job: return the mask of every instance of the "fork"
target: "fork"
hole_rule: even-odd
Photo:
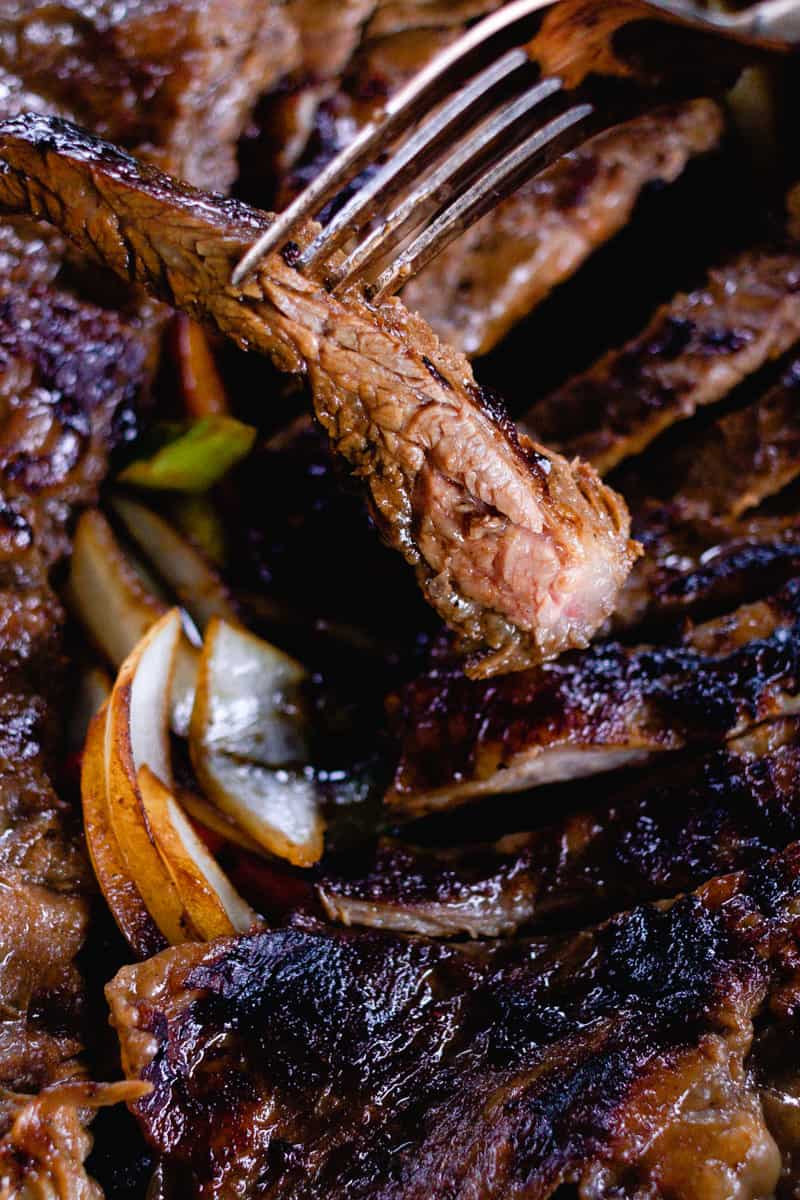
[[[469,29],[414,76],[248,249],[232,273],[232,284],[239,287],[271,250],[291,249],[291,264],[336,293],[358,285],[376,303],[391,295],[467,228],[554,160],[600,130],[678,94],[708,91],[708,34],[716,39],[714,50],[725,66],[732,56],[718,53],[722,42],[735,49],[736,70],[757,53],[800,47],[800,0],[765,0],[736,13],[702,9],[687,0],[513,0]],[[671,57],[661,29],[656,49],[631,34],[655,21],[703,36],[687,68],[680,43]],[[311,218],[324,216],[333,213],[319,233],[301,250],[293,239]],[[531,39],[531,19],[540,21]]]

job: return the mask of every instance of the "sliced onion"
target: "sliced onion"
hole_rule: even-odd
[[[138,771],[146,764],[167,786],[171,781],[169,738],[169,694],[175,654],[181,632],[180,611],[174,608],[153,625],[122,665],[110,697],[105,734],[105,769],[110,826],[121,849],[128,873],[134,881],[152,918],[169,943],[176,944],[196,937],[196,932],[189,921],[180,895],[153,842],[137,780]]]
[[[94,871],[102,892],[120,930],[137,956],[146,958],[166,947],[167,941],[152,918],[129,869],[118,840],[110,824],[105,769],[106,728],[108,708],[107,702],[90,724],[83,755],[81,789],[85,834]]]
[[[308,755],[302,688],[307,676],[301,664],[242,628],[214,618],[209,626],[202,651],[190,731],[190,754],[200,782],[210,799],[264,848],[298,866],[310,866],[322,855],[324,826],[315,784],[304,770]]]
[[[238,617],[229,592],[221,578],[196,549],[169,523],[151,509],[125,496],[116,496],[112,501],[112,506],[123,522],[127,531],[177,597],[202,632],[214,615],[232,622]]]
[[[257,916],[238,893],[200,839],[171,792],[148,766],[144,764],[138,772],[137,783],[150,834],[184,906],[188,920],[201,938],[208,940],[217,937],[246,932],[258,922]]]
[[[167,605],[147,588],[119,544],[107,520],[97,510],[88,510],[82,514],[77,527],[65,596],[72,612],[83,624],[92,640],[105,657],[118,669],[154,623],[166,613]],[[171,704],[171,722],[174,733],[186,736],[193,704],[198,655],[187,639],[182,637],[178,646]]]

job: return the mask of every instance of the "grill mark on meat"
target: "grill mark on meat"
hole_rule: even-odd
[[[275,1200],[355,1198],[417,1200],[434,1195],[545,1198],[566,1183],[586,1195],[772,1195],[781,1171],[781,1156],[765,1124],[757,1085],[747,1071],[754,1019],[762,1030],[778,1023],[780,996],[791,987],[797,957],[798,849],[794,846],[751,871],[718,878],[668,907],[639,907],[575,938],[461,946],[373,931],[337,931],[312,925],[173,950],[122,971],[107,989],[128,1078],[151,1081],[155,1091],[134,1106],[148,1137],[170,1160],[189,1168],[202,1200],[264,1187]]]
[[[710,273],[704,286],[688,294],[680,294],[656,312],[643,333],[619,350],[610,351],[587,372],[572,379],[558,391],[534,405],[522,422],[522,428],[559,447],[564,453],[583,455],[603,473],[640,451],[669,426],[692,415],[698,407],[716,402],[766,362],[783,354],[800,336],[800,256],[792,249],[780,252],[750,251]]]
[[[388,702],[400,749],[400,759],[386,803],[407,817],[451,807],[478,796],[524,790],[560,780],[596,774],[694,744],[707,744],[734,737],[768,717],[795,712],[799,704],[800,580],[794,578],[774,598],[743,606],[731,615],[688,629],[682,645],[626,647],[615,641],[597,642],[585,652],[498,680],[469,681],[446,661],[440,661]]]
[[[383,537],[413,565],[426,598],[459,634],[472,656],[467,669],[478,676],[515,668],[585,643],[608,612],[638,550],[628,539],[628,518],[621,501],[585,464],[571,464],[536,445],[534,458],[474,400],[471,371],[465,359],[439,344],[428,328],[394,301],[375,311],[354,296],[338,301],[273,255],[242,293],[229,286],[230,264],[268,219],[254,210],[182,187],[69,125],[34,117],[4,124],[2,143],[5,170],[0,177],[0,197],[9,209],[49,216],[84,250],[96,249],[115,270],[125,272],[130,244],[136,247],[138,279],[194,316],[203,316],[240,342],[270,355],[282,370],[308,372],[317,415],[336,447],[367,485],[372,513]],[[438,386],[421,359],[425,354],[454,389]],[[52,197],[81,196],[76,204],[53,203]]]
[[[82,1166],[90,1141],[83,1125],[88,1108],[125,1099],[127,1091],[82,1085],[79,1097],[59,1082],[86,1069],[80,1060],[87,1021],[84,986],[75,961],[86,936],[90,897],[96,886],[84,852],[77,813],[54,792],[53,777],[62,769],[66,665],[62,641],[64,614],[49,584],[50,571],[69,550],[73,507],[93,502],[106,468],[108,450],[125,427],[134,428],[133,406],[154,365],[160,322],[155,306],[134,301],[121,316],[88,300],[95,291],[97,271],[83,277],[77,255],[70,253],[66,273],[63,241],[56,232],[24,219],[8,218],[0,228],[0,963],[0,1085],[0,1190],[5,1194],[100,1196]],[[5,7],[0,18],[0,113],[5,118],[27,111],[72,113],[183,174],[220,187],[229,182],[235,165],[234,142],[251,100],[279,66],[282,12],[235,4],[139,0],[74,7],[32,2]]]
[[[362,854],[335,870],[331,863],[318,887],[327,916],[339,922],[437,936],[497,937],[526,925],[575,924],[646,901],[673,897],[721,874],[750,867],[787,847],[800,834],[800,723],[794,718],[770,723],[708,754],[680,754],[660,768],[655,779],[650,771],[599,791],[591,807],[574,812],[539,830],[508,835],[492,845],[427,849],[384,838],[367,861]]]

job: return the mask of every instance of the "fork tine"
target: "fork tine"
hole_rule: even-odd
[[[384,218],[375,230],[359,244],[344,262],[332,268],[326,278],[326,285],[340,291],[358,271],[362,271],[379,255],[393,247],[400,235],[408,235],[430,216],[430,201],[436,201],[441,206],[455,182],[470,170],[474,174],[484,157],[504,133],[539,105],[548,100],[561,90],[562,84],[558,78],[549,77],[536,84],[455,145],[443,161]],[[415,218],[413,229],[407,223]]]
[[[379,302],[396,292],[407,280],[417,273],[452,241],[527,179],[535,174],[557,155],[565,152],[589,135],[580,126],[595,113],[594,105],[586,103],[572,107],[532,134],[502,158],[474,184],[450,204],[398,257],[367,290],[370,299]]]
[[[370,180],[365,183],[327,225],[297,261],[301,270],[310,270],[322,259],[328,257],[350,233],[358,232],[370,218],[379,197],[384,203],[404,185],[411,169],[416,172],[428,163],[438,147],[450,140],[473,114],[477,116],[482,104],[487,101],[493,89],[513,75],[520,68],[531,63],[524,49],[513,49],[482,71],[421,125],[398,149]]]
[[[418,112],[433,104],[432,95],[443,86],[450,74],[483,44],[543,7],[551,4],[553,0],[513,0],[479,22],[461,38],[437,55],[393,97],[389,99],[380,117],[366,125],[356,137],[287,208],[248,250],[235,267],[231,277],[232,284],[237,287],[257,265],[260,259],[288,239],[292,230],[315,214],[353,178],[380,148],[397,137],[410,126]]]

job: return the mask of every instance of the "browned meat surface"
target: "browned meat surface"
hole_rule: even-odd
[[[145,370],[145,350],[138,330],[119,317],[41,283],[28,287],[0,282],[0,909],[0,1004],[0,1084],[18,1091],[35,1091],[76,1067],[72,1061],[80,1048],[83,992],[73,961],[82,943],[88,918],[86,895],[94,889],[91,874],[83,856],[76,816],[55,792],[52,779],[59,757],[63,722],[59,714],[67,667],[61,648],[62,610],[49,585],[49,571],[68,549],[68,524],[73,505],[93,500],[115,432],[129,415]]]
[[[609,352],[587,372],[570,380],[563,388],[534,405],[522,422],[522,428],[569,454],[582,454],[603,473],[642,450],[665,428],[692,415],[698,407],[718,401],[748,375],[789,348],[800,336],[800,254],[790,248],[782,252],[749,252],[710,273],[705,284],[692,293],[680,294],[657,312],[643,332],[623,348]]]
[[[575,273],[587,257],[627,224],[643,187],[655,181],[671,182],[679,176],[692,156],[712,149],[720,137],[722,117],[712,101],[700,100],[640,118],[601,135],[526,185],[453,243],[403,291],[403,300],[410,309],[420,312],[442,338],[471,356],[486,354],[505,336],[513,325],[543,301],[552,289]]]
[[[295,33],[280,4],[267,0],[257,5],[245,0],[102,0],[89,6],[70,0],[46,4],[41,0],[18,0],[0,12],[0,68],[22,78],[50,111],[70,112],[79,122],[143,154],[174,173],[211,189],[228,189],[235,175],[235,143],[255,99],[293,66],[296,58]]]
[[[382,536],[413,565],[426,598],[460,635],[463,646],[474,654],[468,669],[478,676],[516,668],[586,642],[610,610],[636,553],[623,503],[583,464],[569,462],[517,437],[512,426],[475,384],[467,360],[440,344],[427,327],[394,300],[376,310],[354,295],[338,301],[274,254],[241,294],[227,282],[232,262],[268,219],[257,211],[184,188],[65,123],[32,118],[5,123],[1,146],[6,169],[0,179],[0,200],[9,211],[48,215],[84,250],[95,253],[126,278],[135,277],[191,315],[204,317],[240,343],[270,355],[282,370],[308,373],[318,417],[336,447],[367,486],[371,510]]]
[[[567,1184],[583,1197],[768,1197],[782,1173],[782,1147],[767,1126],[749,1056],[755,1020],[762,1040],[771,1027],[792,1020],[800,859],[795,846],[750,871],[718,878],[669,907],[637,908],[573,939],[458,946],[382,932],[333,931],[313,925],[172,950],[121,972],[107,989],[129,1077],[155,1086],[135,1107],[154,1146],[190,1170],[199,1197],[266,1194],[275,1199],[422,1200],[433,1196],[545,1198]]]
[[[733,737],[770,716],[795,712],[798,706],[798,650],[800,587],[796,577],[772,599],[743,606],[733,614],[689,629],[681,645],[630,647],[602,640],[582,653],[498,680],[470,681],[446,660],[439,661],[390,702],[400,747],[400,759],[387,803],[408,816],[448,807],[480,795],[523,790],[555,781],[597,774],[695,743],[711,743]]]
[[[129,305],[124,316],[86,298],[75,254],[64,273],[64,242],[51,228],[14,218],[0,225],[0,1087],[8,1102],[0,1115],[0,1196],[79,1198],[100,1195],[81,1166],[90,1141],[81,1121],[94,1100],[46,1089],[86,1069],[80,1060],[87,1020],[85,988],[74,961],[84,943],[95,884],[83,850],[79,815],[55,790],[63,781],[63,734],[70,670],[62,644],[64,614],[50,584],[51,569],[69,552],[74,507],[94,502],[112,443],[134,427],[134,406],[153,366],[160,321],[151,306]],[[171,169],[220,187],[230,182],[234,165],[234,144],[249,105],[263,84],[284,68],[276,61],[284,19],[277,8],[186,3],[52,4],[23,0],[0,10],[0,112],[5,118],[25,111],[70,112],[170,165]]]
[[[379,843],[371,860],[355,855],[335,872],[330,866],[318,889],[328,916],[341,922],[437,936],[498,936],[528,924],[577,924],[652,899],[668,899],[717,875],[751,866],[782,850],[800,834],[800,724],[793,718],[764,725],[709,754],[678,754],[655,774],[649,769],[605,788],[595,781],[587,799],[592,806],[569,813],[541,829],[504,836],[496,844],[431,850],[387,839]]]
[[[800,474],[800,363],[799,359],[785,371],[780,382],[755,401],[722,417],[659,465],[659,473],[670,480],[671,504],[682,517],[735,519],[782,489]]]
[[[795,576],[800,568],[800,540],[796,526],[774,532],[769,528],[761,538],[754,530],[731,537],[726,529],[690,525],[686,531],[687,540],[707,532],[711,541],[682,545],[684,558],[673,557],[680,531],[653,541],[653,557],[647,560],[647,569],[637,573],[623,593],[613,619],[613,628],[624,629],[645,622],[650,626],[674,621],[680,617],[704,618],[729,610],[734,606],[755,600],[766,591],[775,590]]]

